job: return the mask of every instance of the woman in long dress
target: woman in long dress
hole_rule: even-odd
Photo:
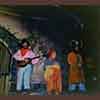
[[[54,49],[50,49],[49,53],[48,54],[48,59],[45,64],[45,68],[44,77],[46,83],[47,91],[48,94],[52,94],[53,92],[57,95],[61,93],[62,91],[62,86],[61,71],[60,66],[58,62],[56,60],[56,51]]]
[[[69,65],[69,69],[68,74],[69,72],[68,77],[68,82],[69,86],[68,87],[69,91],[75,91],[76,90],[76,86],[78,86],[79,90],[82,92],[86,91],[85,83],[85,79],[84,72],[82,64],[83,63],[82,58],[81,54],[80,56],[78,49],[79,50],[78,46],[74,47],[72,51],[68,53],[70,54],[67,55],[67,61]]]

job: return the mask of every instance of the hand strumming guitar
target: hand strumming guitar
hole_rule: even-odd
[[[24,61],[26,64],[30,63],[30,59],[29,58],[25,58]]]

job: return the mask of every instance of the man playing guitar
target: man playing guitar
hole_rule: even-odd
[[[22,84],[23,86],[25,91],[29,91],[30,89],[30,80],[32,69],[32,64],[36,64],[39,60],[38,57],[39,59],[39,55],[37,58],[32,50],[31,50],[29,42],[25,39],[23,39],[21,44],[21,48],[13,55],[13,57],[17,62],[17,69],[18,67],[17,74],[17,81],[16,90],[19,92],[23,91],[22,90]]]

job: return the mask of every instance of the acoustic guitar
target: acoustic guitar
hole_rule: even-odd
[[[28,64],[31,63],[32,60],[42,57],[46,57],[46,55],[40,55],[42,56],[38,56],[31,58],[25,58],[25,60],[19,61],[17,61],[17,66],[20,67],[24,67]],[[27,61],[28,62],[25,61],[26,59]]]

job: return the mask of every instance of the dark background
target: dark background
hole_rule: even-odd
[[[83,42],[83,46],[84,48],[82,49],[84,53],[84,57],[85,56],[92,58],[95,66],[97,69],[96,74],[98,74],[98,81],[95,82],[90,79],[88,85],[88,86],[93,87],[93,92],[96,88],[97,91],[99,88],[99,80],[100,76],[99,74],[100,70],[99,65],[99,60],[100,56],[99,49],[100,49],[99,42],[100,42],[99,35],[100,30],[99,27],[100,22],[99,21],[100,11],[100,7],[98,6],[60,6],[56,7],[52,6],[1,6],[0,10],[1,9],[5,10],[9,12],[13,12],[22,15],[19,17],[19,21],[20,19],[23,25],[24,24],[31,34],[34,30],[38,30],[39,31],[41,35],[45,35],[46,36],[51,40],[59,47],[60,47],[65,55],[66,55],[65,51],[68,50],[68,45],[70,41],[70,40],[75,39],[84,41]],[[90,84],[93,83],[92,85]],[[91,91],[91,88],[90,89]]]

